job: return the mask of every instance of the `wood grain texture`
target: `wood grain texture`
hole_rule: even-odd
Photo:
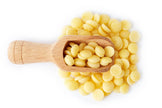
[[[15,64],[24,64],[28,63],[45,62],[50,62],[50,61],[54,59],[52,59],[51,50],[51,45],[49,44],[42,44],[30,42],[24,41],[15,41],[11,43],[8,50],[8,57],[11,62]]]
[[[64,56],[63,52],[65,48],[69,42],[74,42],[79,44],[79,43],[83,42],[88,43],[92,41],[96,42],[97,43],[101,46],[103,47],[110,46],[114,47],[113,43],[107,38],[100,36],[64,36],[63,38],[59,39],[56,43],[52,44],[42,44],[30,42],[24,41],[15,41],[10,44],[8,51],[8,57],[11,62],[15,64],[24,64],[28,63],[45,62],[53,62],[60,68],[65,71],[72,72],[104,72],[108,71],[110,67],[114,64],[114,55],[112,58],[112,63],[111,63],[107,66],[103,66],[99,68],[95,69],[96,68],[85,67],[69,66],[65,64],[64,60]]]

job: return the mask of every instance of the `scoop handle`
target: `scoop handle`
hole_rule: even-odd
[[[14,41],[10,43],[8,50],[8,57],[11,62],[15,64],[25,64],[29,63],[44,62],[48,62],[52,61],[52,57],[51,52],[52,44],[44,44],[36,43],[25,41]]]

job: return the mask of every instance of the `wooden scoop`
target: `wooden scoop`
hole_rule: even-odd
[[[71,66],[66,65],[64,61],[64,55],[63,53],[65,48],[68,44],[70,42],[74,42],[79,44],[79,43],[83,42],[88,43],[92,41],[97,43],[101,46],[103,47],[110,46],[114,47],[113,43],[107,38],[100,36],[65,36],[59,40],[55,43],[53,44],[43,44],[30,42],[24,41],[15,41],[11,43],[10,44],[8,51],[8,57],[11,62],[15,64],[23,64],[41,62],[51,62],[55,63],[58,67],[65,71],[72,72],[104,72],[108,71],[110,67],[114,64],[114,55],[112,58],[112,63],[111,63],[107,66],[102,67],[98,68],[83,67]]]

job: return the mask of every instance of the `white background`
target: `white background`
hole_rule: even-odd
[[[161,101],[162,93],[162,57],[162,53],[161,49],[162,45],[162,17],[161,12],[162,8],[160,0],[0,0],[0,108],[63,108],[67,107],[74,108],[84,108],[88,107],[99,108],[118,108],[125,107],[123,108],[154,107],[158,108],[162,107]],[[97,102],[92,99],[91,95],[83,97],[76,91],[73,92],[66,89],[63,83],[63,79],[58,75],[57,68],[53,63],[42,63],[23,65],[15,65],[9,62],[7,55],[7,49],[10,42],[14,40],[24,40],[43,43],[51,43],[57,40],[57,38],[61,33],[62,28],[66,25],[70,24],[71,19],[75,17],[80,17],[83,12],[90,11],[97,13],[104,13],[109,15],[113,18],[116,18],[120,20],[127,19],[133,24],[133,30],[139,31],[141,35],[141,39],[139,43],[139,60],[138,66],[141,77],[140,81],[131,87],[129,93],[125,95],[113,93],[100,102]]]

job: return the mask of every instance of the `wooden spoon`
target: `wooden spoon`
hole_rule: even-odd
[[[114,47],[113,43],[107,38],[100,36],[65,36],[56,42],[57,43],[51,44],[42,44],[30,42],[24,41],[15,41],[11,43],[10,44],[8,51],[8,57],[11,62],[15,64],[23,64],[41,62],[52,62],[56,64],[59,68],[65,71],[72,72],[104,72],[108,71],[110,67],[114,64],[114,55],[112,58],[112,63],[111,63],[107,66],[102,67],[98,68],[83,67],[71,66],[66,65],[64,61],[64,56],[63,52],[65,48],[68,44],[70,42],[80,43],[83,42],[87,43],[92,42],[90,41],[96,42],[101,46],[103,47],[110,46]]]

